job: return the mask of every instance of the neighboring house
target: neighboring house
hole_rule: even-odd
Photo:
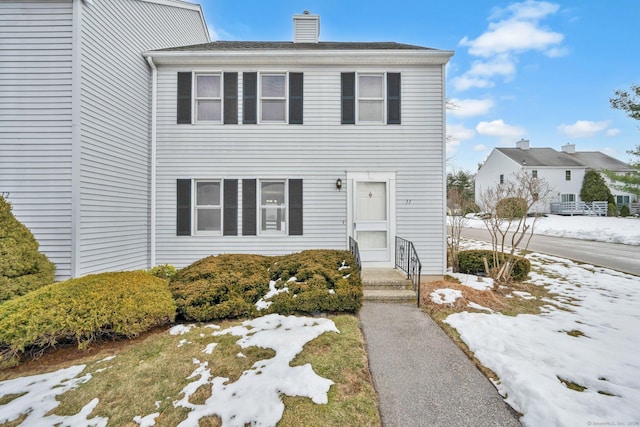
[[[348,248],[349,236],[357,239],[365,266],[393,266],[396,235],[413,242],[422,261],[424,277],[442,277],[446,269],[445,186],[445,66],[454,52],[389,42],[359,43],[319,42],[319,16],[306,13],[294,16],[294,42],[210,42],[200,6],[176,0],[1,1],[0,98],[0,192],[9,192],[16,216],[33,231],[43,250],[57,265],[59,279],[110,270],[140,269],[167,262],[181,267],[210,254],[231,253],[283,254],[311,248]]]
[[[613,171],[617,173],[625,173],[633,171],[628,165],[601,152],[575,152],[575,144],[566,144],[560,152],[550,148],[531,148],[528,141],[523,139],[516,143],[516,148],[494,148],[484,163],[477,172],[475,180],[476,202],[481,205],[480,196],[485,189],[495,186],[508,180],[513,179],[514,175],[523,170],[535,177],[544,179],[549,183],[553,190],[549,199],[536,206],[536,212],[550,212],[550,203],[563,202],[581,202],[580,194],[586,170],[591,169],[600,171],[604,169]],[[616,199],[623,203],[628,203],[634,200],[633,196],[616,189],[609,184],[610,190]]]
[[[152,263],[171,263],[181,267],[207,255],[222,253],[245,253],[280,254],[311,248],[347,248],[350,235],[358,241],[364,266],[393,266],[396,235],[414,242],[423,265],[423,275],[441,278],[445,270],[445,67],[453,52],[388,42],[319,42],[320,20],[316,14],[294,15],[294,42],[218,42],[145,52],[158,82],[154,89],[156,115],[152,129]]]
[[[16,217],[32,230],[42,249],[57,266],[58,279],[101,271],[147,268],[150,264],[150,172],[151,74],[142,52],[152,49],[210,41],[200,6],[176,0],[60,0],[36,1],[0,1],[0,192],[8,193]]]

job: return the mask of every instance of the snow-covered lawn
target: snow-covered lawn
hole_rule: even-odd
[[[538,218],[534,228],[534,233],[538,234],[561,237],[617,243],[622,243],[632,245],[640,245],[640,218],[604,217],[574,216],[570,216],[548,215],[550,216]],[[483,221],[468,214],[466,227],[473,228],[485,228]]]
[[[248,425],[275,426],[282,416],[284,410],[281,395],[309,397],[315,404],[327,404],[327,394],[333,382],[316,374],[310,364],[299,366],[289,366],[295,357],[303,350],[303,346],[326,332],[340,333],[331,319],[288,316],[273,314],[255,319],[246,321],[240,325],[221,330],[215,325],[206,325],[214,330],[209,336],[231,335],[241,337],[237,342],[242,349],[255,346],[274,350],[276,356],[255,362],[251,368],[243,372],[237,381],[229,382],[229,378],[213,377],[207,363],[193,358],[194,369],[180,396],[166,396],[173,400],[173,406],[189,409],[188,417],[179,426],[198,426],[201,418],[217,414],[221,419],[223,426],[242,426]],[[50,373],[0,381],[0,405],[0,425],[26,416],[22,425],[37,426],[106,426],[109,419],[90,415],[100,400],[94,396],[87,396],[87,403],[78,414],[72,416],[46,415],[59,405],[57,397],[91,380],[93,375],[99,371],[110,367],[111,358],[105,358],[99,366],[106,366],[83,374],[86,365],[76,365]],[[191,403],[190,397],[203,386],[211,388],[211,396],[202,404]],[[136,415],[131,421],[144,426],[154,426],[156,418],[161,414],[157,413]],[[181,335],[189,332],[196,325],[178,325],[169,330],[170,335]],[[209,343],[202,349],[202,353],[215,355],[215,343]],[[191,343],[183,339],[178,346]],[[240,352],[237,357],[245,357]]]
[[[461,338],[482,364],[496,373],[499,378],[496,387],[514,409],[523,414],[522,423],[527,426],[640,425],[640,277],[550,256],[533,253],[527,256],[532,264],[531,282],[547,288],[553,294],[539,315],[522,314],[514,317],[495,313],[462,312],[450,315],[444,320],[459,332]],[[610,219],[616,221],[632,221],[636,228],[626,231],[639,237],[640,220]],[[486,244],[465,240],[462,244],[468,248],[487,248]],[[512,295],[513,298],[532,298],[527,293]],[[607,232],[596,231],[591,235],[605,237]],[[589,218],[591,222],[609,218]],[[474,280],[465,280],[474,285]]]

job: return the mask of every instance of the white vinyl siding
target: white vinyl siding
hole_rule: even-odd
[[[12,203],[14,215],[31,230],[40,245],[40,250],[56,263],[58,280],[70,275],[71,245],[71,189],[72,29],[72,1],[0,1],[0,192],[9,193],[8,200]]]
[[[80,219],[77,275],[109,270],[125,270],[149,267],[150,217],[150,172],[151,72],[141,53],[147,50],[206,42],[207,38],[199,13],[193,10],[145,1],[112,0],[106,1],[83,2],[82,20],[81,141],[80,168]]]
[[[284,124],[226,126],[211,124],[192,126],[176,125],[176,83],[178,71],[205,71],[208,66],[196,67],[160,66],[158,78],[158,151],[157,262],[184,266],[207,255],[219,253],[247,253],[280,254],[312,248],[347,248],[347,210],[346,171],[396,172],[396,208],[397,235],[414,242],[423,264],[423,274],[442,275],[444,270],[444,150],[442,66],[392,66],[386,71],[402,73],[402,124],[397,126],[363,125],[356,127],[341,126],[340,107],[341,72],[353,72],[355,67],[294,67],[287,71],[304,72],[304,125],[295,127]],[[264,179],[301,178],[304,183],[304,235],[284,237],[280,235],[193,237],[176,236],[176,179],[207,176],[235,179]],[[233,66],[242,82],[242,71],[256,71],[256,67]],[[380,66],[370,70],[365,66],[357,66],[357,72],[380,72]],[[239,201],[238,224],[241,231],[242,207]],[[342,178],[343,186],[341,192],[336,189],[337,178]],[[238,201],[242,200],[242,185],[239,185]]]

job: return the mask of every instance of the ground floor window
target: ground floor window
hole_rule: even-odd
[[[561,202],[565,203],[566,202],[575,202],[575,194],[562,194],[561,197]]]
[[[261,233],[276,233],[281,234],[286,233],[287,206],[286,201],[286,184],[285,180],[262,180],[260,183],[260,215]]]
[[[630,196],[628,196],[616,195],[616,205],[620,206],[625,205],[629,205],[630,201]]]
[[[194,220],[196,233],[211,234],[219,234],[221,231],[222,218],[221,201],[221,181],[199,181],[195,181],[194,214]]]

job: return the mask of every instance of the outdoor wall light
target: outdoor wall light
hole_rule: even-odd
[[[339,177],[336,181],[336,188],[339,192],[341,190],[342,186],[342,181]]]

